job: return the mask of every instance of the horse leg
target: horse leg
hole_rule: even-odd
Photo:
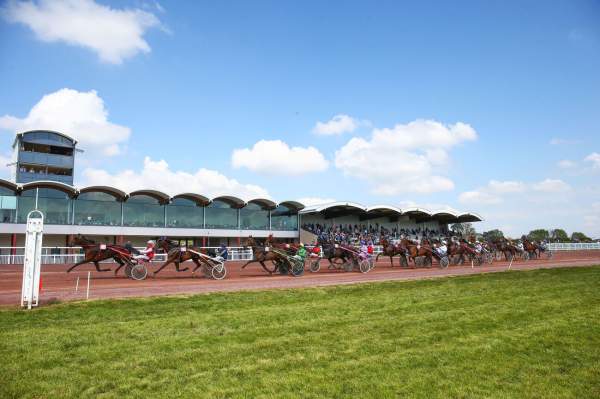
[[[114,274],[115,275],[117,275],[118,271],[126,264],[119,258],[115,258],[115,261],[120,265],[115,269]]]
[[[157,270],[153,272],[153,276],[157,276],[155,275],[157,274],[168,265],[171,263],[173,263],[173,259],[172,258],[168,258],[164,264],[160,266]]]
[[[269,273],[269,275],[272,275],[273,272],[268,269],[264,262],[265,261],[259,261],[259,262],[265,271]]]
[[[76,263],[71,267],[67,270],[67,273],[71,272],[74,269],[79,266],[83,264],[88,263],[91,261],[87,259],[85,259],[81,261]]]
[[[179,268],[180,262],[175,262],[176,271],[179,272],[183,272],[188,270],[188,267],[186,267],[183,269],[181,269]]]
[[[390,261],[392,269],[393,267],[393,256],[394,255],[390,256]]]
[[[200,267],[201,269],[202,264],[198,262],[198,259],[192,258],[192,260],[195,264],[197,266],[193,269],[192,274],[194,274]]]
[[[100,272],[104,272],[112,270],[109,268],[105,269],[101,269],[99,264],[98,261],[95,261],[93,262],[95,266],[97,271]]]
[[[243,265],[242,265],[241,269],[243,270],[244,268],[250,264],[257,262],[258,262],[257,260],[253,259],[248,261]]]

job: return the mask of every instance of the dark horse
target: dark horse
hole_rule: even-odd
[[[421,244],[417,245],[407,239],[404,239],[399,243],[408,250],[409,257],[413,262],[416,268],[416,257],[425,257],[425,265],[432,266],[433,251],[431,247],[427,244]]]
[[[380,239],[380,243],[382,247],[382,252],[378,253],[376,257],[375,262],[377,262],[379,256],[389,256],[391,265],[393,268],[393,257],[401,254],[400,261],[400,266],[408,267],[407,256],[408,252],[407,248],[401,245],[393,245],[382,236]]]
[[[159,238],[157,241],[157,247],[163,249],[167,255],[167,260],[152,274],[154,275],[158,274],[163,268],[174,262],[177,272],[183,272],[189,269],[186,267],[180,270],[180,263],[192,260],[196,266],[191,273],[195,273],[202,265],[204,263],[208,264],[206,260],[198,254],[202,252],[199,248],[191,247],[181,247],[177,241],[169,240],[165,238]]]
[[[263,245],[259,245],[253,237],[249,237],[246,242],[245,247],[250,247],[253,251],[253,259],[245,263],[240,269],[243,269],[250,264],[255,263],[259,263],[265,271],[271,275],[278,270],[277,262],[281,259],[281,255],[276,252],[271,251],[265,248],[267,248],[274,244],[268,239]],[[273,263],[273,268],[271,269],[264,263],[269,261]]]
[[[99,263],[101,261],[113,258],[120,266],[115,270],[115,274],[127,263],[131,263],[131,254],[129,250],[122,246],[109,244],[107,245],[96,244],[94,241],[78,235],[70,244],[70,246],[79,246],[83,248],[85,254],[83,260],[75,264],[67,270],[67,274],[77,267],[83,264],[90,263],[94,264],[98,272],[106,272],[112,270],[109,268],[105,269],[101,269]]]

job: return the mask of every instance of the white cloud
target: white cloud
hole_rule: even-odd
[[[593,168],[596,169],[600,169],[600,153],[594,152],[590,154],[583,160],[591,163]]]
[[[524,183],[517,181],[503,181],[491,180],[488,184],[489,189],[493,192],[498,194],[523,192],[526,188]]]
[[[529,201],[536,202],[540,201],[536,198],[530,197],[533,192],[546,193],[557,193],[570,191],[571,187],[566,183],[558,179],[546,179],[536,183],[527,184],[519,181],[504,181],[490,180],[486,186],[480,187],[475,190],[463,192],[459,196],[459,202],[466,204],[476,204],[487,205],[498,204],[504,201],[505,197],[510,195],[514,197],[517,194],[528,194]]]
[[[470,191],[464,192],[459,195],[459,202],[466,204],[486,204],[488,205],[501,203],[502,199],[498,196],[489,193],[484,191],[480,191],[474,190],[476,191]]]
[[[187,192],[191,192],[201,194],[211,198],[222,195],[234,195],[245,200],[256,198],[270,198],[268,191],[260,186],[249,184],[243,184],[216,171],[202,168],[193,173],[171,170],[165,160],[155,161],[149,157],[145,157],[142,171],[126,170],[113,174],[101,169],[88,168],[83,171],[83,176],[85,183],[81,186],[94,185],[108,185],[117,187],[124,191],[129,192],[141,189],[156,189],[171,195]]]
[[[572,161],[568,160],[562,160],[557,163],[558,167],[562,169],[570,169],[576,167],[576,163]]]
[[[152,49],[143,37],[147,30],[156,27],[161,28],[161,23],[154,14],[140,9],[116,9],[99,4],[92,0],[58,0],[12,1],[8,2],[0,11],[8,21],[23,24],[29,27],[42,42],[64,42],[68,44],[88,48],[96,52],[102,61],[119,65],[125,59],[133,56],[140,52],[148,53]]]
[[[532,185],[533,190],[543,192],[551,193],[564,192],[569,190],[572,188],[568,184],[563,181],[559,179],[546,179],[542,181]]]
[[[477,139],[477,132],[470,126],[460,122],[453,125],[446,125],[432,120],[417,120],[404,125],[398,124],[390,129],[374,129],[370,140],[354,137],[335,153],[335,166],[347,175],[371,182],[373,193],[384,195],[394,195],[407,192],[428,193],[454,189],[454,183],[442,174],[449,161],[448,149],[462,142]]]
[[[280,140],[259,140],[251,149],[247,148],[243,149],[234,149],[232,156],[232,166],[235,168],[246,168],[254,172],[269,175],[300,175],[308,173],[325,171],[328,167],[328,162],[320,151],[311,146],[307,147],[290,147],[284,142]]]
[[[103,101],[94,90],[85,92],[64,88],[53,93],[43,96],[41,100],[31,108],[27,116],[23,118],[7,115],[0,117],[0,129],[16,132],[39,129],[55,130],[75,138],[86,152],[86,156],[99,152],[105,156],[113,156],[121,153],[121,145],[127,141],[131,132],[129,128],[108,121],[108,113]]]
[[[336,200],[331,198],[311,197],[304,197],[296,200],[306,206],[325,204],[329,203],[336,202]]]
[[[360,124],[359,121],[347,115],[343,114],[336,115],[330,120],[326,122],[322,122],[318,121],[313,129],[314,133],[322,135],[339,135],[348,132],[352,132],[357,129]]]

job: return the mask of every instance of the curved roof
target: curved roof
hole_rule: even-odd
[[[248,201],[249,205],[251,203],[256,204],[260,206],[264,209],[268,209],[271,210],[276,208],[277,204],[271,200],[268,199],[258,198],[257,199],[253,199]]]
[[[244,206],[245,205],[245,201],[240,198],[233,196],[218,196],[220,197],[216,197],[211,201],[221,201],[226,203],[232,207],[236,208],[240,208]]]
[[[15,193],[18,192],[19,188],[19,186],[13,182],[2,179],[0,179],[0,187],[3,187],[11,190],[15,192]]]
[[[388,205],[374,205],[376,206],[372,206],[365,208],[368,213],[372,212],[389,213],[394,213],[398,214],[398,215],[402,213],[401,209],[397,207]]]
[[[333,203],[321,204],[309,207],[304,209],[305,213],[320,212],[331,209],[338,208],[354,208],[359,210],[366,211],[366,208],[362,205],[357,203],[351,202],[331,202]]]
[[[458,221],[459,223],[468,222],[478,222],[483,221],[483,218],[479,215],[475,213],[469,213],[463,213],[458,216]]]
[[[410,208],[406,208],[403,210],[403,214],[426,215],[429,216],[433,215],[431,211],[425,208],[417,207],[408,207]]]
[[[299,211],[305,208],[305,205],[297,201],[284,201],[280,203],[279,202],[278,206],[285,206],[285,207]]]
[[[168,203],[170,199],[169,195],[157,190],[137,190],[130,193],[129,192],[129,197],[131,197],[139,195],[145,195],[153,198],[157,200],[161,203],[163,204]]]
[[[72,196],[76,195],[77,191],[75,187],[67,184],[55,181],[34,181],[32,182],[25,183],[21,185],[22,190],[26,190],[36,188],[48,188],[58,190],[66,193]]]
[[[173,196],[172,199],[174,199],[181,198],[189,200],[196,203],[199,206],[205,206],[209,204],[210,204],[211,200],[209,198],[199,194],[191,193],[184,193]]]
[[[100,192],[105,193],[111,195],[117,199],[121,201],[127,199],[127,193],[116,188],[108,186],[89,186],[78,190],[79,194],[95,192]]]
[[[19,136],[28,133],[40,132],[44,132],[53,133],[61,136],[73,142],[73,144],[76,144],[77,142],[75,139],[63,133],[57,131],[46,129],[33,129],[35,130],[31,130],[20,132],[15,136]]]

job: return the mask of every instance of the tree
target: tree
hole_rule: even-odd
[[[571,240],[575,242],[590,242],[592,241],[590,237],[586,236],[584,233],[580,232],[573,232],[571,236]]]
[[[471,223],[456,223],[451,226],[451,229],[455,234],[460,235],[464,237],[468,237],[476,234],[476,230],[473,227]]]
[[[504,236],[503,232],[498,229],[494,229],[483,233],[483,236],[486,241],[492,241],[492,242],[500,240],[504,238]]]
[[[551,237],[552,241],[559,242],[569,242],[570,240],[568,235],[565,230],[561,229],[555,229],[551,231]]]
[[[528,237],[531,240],[536,241],[540,241],[547,240],[550,236],[548,230],[544,229],[536,229],[529,232]]]

